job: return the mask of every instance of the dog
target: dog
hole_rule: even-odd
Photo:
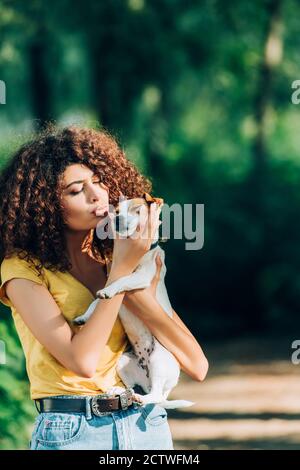
[[[178,382],[180,374],[180,367],[179,363],[172,353],[165,348],[152,334],[145,324],[124,305],[122,304],[119,312],[119,316],[132,347],[121,355],[117,364],[117,371],[123,382],[133,392],[133,400],[141,406],[151,403],[167,408],[188,407],[196,403],[185,400],[167,400],[168,395]],[[85,313],[72,321],[76,325],[82,325],[89,319],[101,298],[110,298],[120,292],[149,287],[157,269],[156,260],[157,253],[160,257],[162,262],[159,280],[156,291],[156,299],[167,314],[172,318],[172,309],[167,292],[164,280],[166,272],[165,259],[165,252],[159,245],[159,241],[167,241],[158,237],[160,220],[149,251],[142,258],[132,274],[122,277],[97,292],[97,298],[91,304]],[[154,198],[145,192],[142,198],[126,199],[121,200],[116,211],[115,223],[116,231],[122,235],[130,236],[135,230],[139,221],[139,212],[142,206],[156,203],[160,212],[163,204],[163,198]],[[112,387],[106,392],[110,395],[121,394],[125,389],[121,387]],[[137,394],[132,388],[136,385],[141,386],[146,395]]]

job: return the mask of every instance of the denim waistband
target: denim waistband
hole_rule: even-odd
[[[96,396],[100,396],[106,392],[98,393],[100,394],[94,395],[86,395],[72,394],[58,395],[54,395],[42,398],[50,398],[71,399],[76,399],[80,398],[86,400],[86,406],[85,415],[87,419],[91,419],[94,415],[91,409],[91,399]],[[143,395],[146,393],[144,391],[140,386],[136,385],[133,388],[136,393],[139,393]],[[135,409],[139,407],[139,405],[135,403],[134,403],[129,407]],[[106,412],[109,414],[114,413],[118,413],[123,410],[113,410],[115,411]],[[39,409],[38,409],[36,401],[34,399],[35,406],[38,412],[40,413]]]

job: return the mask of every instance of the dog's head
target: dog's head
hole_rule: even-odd
[[[116,231],[122,235],[127,236],[131,236],[135,231],[139,221],[140,213],[142,206],[147,206],[147,209],[151,204],[156,203],[160,212],[164,202],[163,198],[155,198],[145,192],[141,198],[125,199],[121,200],[117,207],[115,211],[116,212],[115,223]],[[158,225],[157,230],[154,237],[154,243],[159,239],[159,241],[165,241],[158,237],[159,226],[161,222]]]

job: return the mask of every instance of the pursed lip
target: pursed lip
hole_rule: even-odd
[[[103,214],[107,211],[108,213],[108,207],[106,206],[98,206],[92,210],[91,213],[95,215],[96,216],[100,216],[105,215]],[[96,212],[99,211],[98,213]]]

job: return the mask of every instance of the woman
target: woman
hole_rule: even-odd
[[[34,450],[63,449],[172,449],[173,445],[166,410],[158,405],[139,406],[130,394],[122,397],[116,396],[109,404],[111,411],[107,411],[108,401],[103,393],[112,387],[125,387],[116,370],[117,360],[130,344],[118,316],[119,307],[123,302],[143,319],[152,332],[177,358],[183,370],[196,380],[203,380],[207,371],[207,361],[199,344],[175,312],[172,320],[163,312],[154,295],[160,267],[158,261],[157,274],[149,288],[119,294],[110,299],[102,299],[86,324],[80,327],[72,326],[72,320],[83,313],[95,298],[97,291],[118,278],[132,273],[141,258],[149,249],[158,221],[158,211],[153,211],[141,220],[136,233],[140,236],[126,239],[114,238],[98,239],[94,229],[106,220],[108,205],[116,206],[122,193],[126,198],[139,197],[145,192],[151,193],[151,182],[139,173],[134,164],[127,159],[115,140],[108,132],[72,127],[60,130],[51,128],[20,148],[2,171],[0,178],[1,274],[0,300],[11,309],[16,328],[25,354],[27,371],[30,383],[30,395],[40,412],[36,419],[29,447]]]

